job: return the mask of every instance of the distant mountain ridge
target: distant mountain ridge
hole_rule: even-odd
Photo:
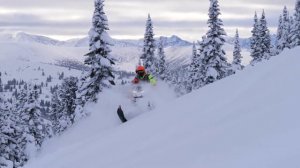
[[[14,39],[19,42],[33,42],[42,44],[47,45],[51,45],[58,46],[62,44],[63,44],[63,42],[44,36],[37,35],[33,35],[22,32],[16,34]]]
[[[0,41],[9,42],[20,42],[33,43],[37,43],[41,44],[48,45],[58,46],[63,44],[64,42],[50,38],[45,36],[29,34],[24,32],[19,32],[15,34],[0,34]]]
[[[17,54],[24,59],[31,60],[31,55],[37,55],[41,61],[47,60],[46,63],[51,62],[51,63],[55,62],[59,64],[67,62],[70,64],[76,62],[83,62],[83,55],[88,52],[89,41],[89,37],[73,39],[64,41],[56,40],[48,37],[28,34],[28,33],[21,32],[16,34],[0,34],[0,42],[3,49],[3,55],[13,55]],[[131,71],[134,69],[142,52],[143,43],[143,39],[135,40],[124,40],[109,38],[108,40],[114,46],[111,46],[111,54],[117,61],[117,69]],[[179,67],[190,63],[192,52],[192,43],[188,41],[184,40],[177,36],[174,35],[170,37],[159,37],[155,39],[157,43],[159,38],[162,40],[165,47],[166,61],[174,67]],[[249,56],[249,46],[250,42],[249,39],[241,39],[243,60],[243,64],[247,65],[251,59]],[[224,48],[229,62],[232,62],[232,55],[234,38],[226,37],[227,42],[225,43]],[[47,53],[51,53],[50,55],[52,58],[48,61],[49,56],[43,57]],[[17,53],[7,50],[13,48],[18,51]],[[24,52],[29,53],[24,55]]]
[[[89,43],[89,39],[88,37],[72,39],[64,41],[62,41],[50,38],[45,36],[29,34],[24,32],[19,32],[14,35],[12,34],[0,34],[0,41],[6,41],[27,42],[32,42],[45,45],[59,46],[74,47],[88,47]],[[160,38],[162,40],[165,47],[177,47],[190,46],[193,44],[190,42],[185,40],[175,35],[170,36],[172,37],[167,37],[163,36],[156,38],[156,42],[158,42]],[[131,40],[120,39],[116,39],[110,38],[110,43],[117,47],[142,47],[143,45],[143,39]],[[250,47],[250,38],[240,38],[241,47],[244,48],[249,49]],[[225,39],[226,39],[226,43],[233,45],[234,43],[234,38],[232,37],[226,36]],[[274,40],[274,38],[272,35],[272,39]]]
[[[57,40],[43,36],[29,34],[22,32],[14,34],[8,34],[0,33],[0,46],[1,50],[0,54],[0,58],[6,59],[13,63],[16,60],[22,60],[39,62],[62,65],[67,64],[77,66],[77,64],[82,63],[84,58],[83,55],[88,52],[89,41],[88,37],[63,41]],[[127,70],[132,71],[138,62],[139,57],[142,52],[143,40],[117,40],[112,38],[108,40],[114,45],[110,47],[112,51],[111,55],[116,59],[116,69],[121,70]],[[184,62],[188,62],[191,51],[191,47],[189,42],[183,40],[176,36],[169,37],[161,37],[166,46],[165,52],[168,57],[167,60],[170,62],[177,62],[174,60],[179,60],[178,65]]]
[[[60,46],[77,47],[87,47],[89,44],[89,39],[88,37],[72,39],[64,41],[62,41],[50,38],[45,36],[30,34],[23,32],[18,32],[20,33],[12,34],[0,34],[0,41],[8,41],[36,43],[46,45]],[[111,38],[109,42],[115,46],[122,47],[142,47],[143,45],[143,39],[133,40],[115,39]],[[172,46],[188,46],[193,44],[189,42],[184,40],[177,36],[174,35],[170,37],[160,37],[163,41],[165,47]],[[155,40],[158,41],[158,38]]]
[[[174,46],[189,46],[193,44],[189,42],[185,40],[184,40],[179,37],[175,35],[174,35],[170,37],[166,37],[162,36],[158,38],[156,38],[156,42],[158,42],[160,38],[162,40],[165,47]],[[124,47],[142,47],[143,45],[143,39],[133,40],[115,39],[111,38],[109,42],[115,46]],[[85,38],[76,39],[72,39],[64,42],[64,45],[78,47],[84,47],[89,45],[89,38],[87,37],[83,37]]]

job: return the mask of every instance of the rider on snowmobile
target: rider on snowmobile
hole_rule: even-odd
[[[133,84],[137,84],[141,81],[150,82],[151,85],[156,85],[157,82],[154,77],[150,74],[146,73],[145,67],[143,66],[138,66],[136,69],[136,74],[137,74],[133,81],[132,82]]]
[[[134,84],[138,84],[142,82],[149,82],[152,86],[156,85],[157,82],[154,77],[150,74],[146,73],[145,67],[143,66],[138,66],[136,69],[136,76],[132,82]],[[127,118],[126,118],[122,108],[123,107],[119,106],[117,113],[120,119],[123,123],[127,122]],[[143,98],[143,95],[138,95],[140,94],[139,92],[137,96],[136,93],[134,93],[133,98],[134,98],[133,101],[136,102],[136,99],[139,98]],[[148,101],[148,107],[151,108],[152,108],[150,103]],[[139,85],[136,86],[140,87]]]

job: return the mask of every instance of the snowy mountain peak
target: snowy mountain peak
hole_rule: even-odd
[[[37,43],[47,45],[60,45],[62,42],[58,40],[53,39],[48,37],[38,35],[34,35],[22,32],[19,32],[15,34],[13,38],[15,41],[20,42],[33,43]]]
[[[157,44],[161,38],[165,47],[174,46],[178,46],[176,47],[183,46],[190,46],[191,44],[190,42],[183,40],[177,36],[176,35],[172,35],[174,36],[168,37],[162,36],[156,39]],[[116,39],[110,38],[110,44],[111,42],[114,46],[121,47],[142,47],[143,45],[143,39],[132,40],[120,39]],[[78,39],[73,39],[66,41],[64,45],[69,46],[80,47],[84,47],[88,46],[89,40],[88,36],[84,38]]]
[[[162,40],[165,47],[172,46],[189,46],[193,44],[187,41],[183,40],[177,36],[175,35],[170,36],[172,37],[167,37],[161,36],[158,40],[157,38],[157,42],[160,38]]]
[[[72,39],[66,41],[62,41],[39,35],[35,35],[23,32],[18,32],[14,34],[0,34],[0,41],[11,42],[19,42],[32,43],[36,43],[46,45],[58,46],[77,47],[87,47],[89,44],[89,39],[88,37]],[[162,39],[165,47],[174,46],[180,47],[181,46],[190,46],[191,44],[190,42],[186,41],[175,35],[170,36],[172,37],[168,37],[162,36],[156,39],[157,44],[160,38],[161,39]],[[122,39],[115,39],[110,37],[109,39],[110,43],[117,47],[142,47],[143,45],[143,39],[130,40]]]

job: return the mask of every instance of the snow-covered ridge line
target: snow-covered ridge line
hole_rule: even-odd
[[[9,34],[0,34],[0,60],[5,61],[8,63],[12,63],[18,60],[24,60],[37,62],[55,63],[63,61],[70,60],[83,63],[84,56],[88,51],[88,38],[70,40],[64,42],[41,36],[30,35],[25,33],[19,33],[15,35]],[[140,55],[142,52],[142,48],[143,40],[111,40],[113,44],[111,47],[113,56],[117,61],[117,70],[133,71]],[[171,38],[162,37],[165,46],[166,58],[167,61],[176,67],[183,65],[187,65],[190,61],[192,52],[192,46],[189,42],[182,40],[176,36],[169,37]],[[250,59],[247,49],[243,49],[244,60],[242,64],[247,65]],[[225,49],[230,61],[233,46],[227,43]],[[169,46],[166,45],[167,42]]]
[[[19,32],[15,34],[3,34],[5,33],[0,34],[0,41],[11,42],[18,42],[37,43],[45,45],[57,46],[72,47],[87,47],[89,42],[89,37],[70,39],[71,40],[62,41],[51,38],[45,36],[30,34],[23,32]],[[175,35],[171,35],[173,36],[167,37],[163,36],[155,38],[157,42],[160,39],[162,39],[164,46],[167,47],[178,46],[176,47],[192,46],[192,42],[190,42],[179,37]],[[120,47],[142,47],[143,45],[143,39],[130,40],[122,39],[116,39],[110,38],[110,42],[115,46]],[[241,46],[242,48],[246,48],[248,49],[250,45],[250,40],[247,38],[241,38]],[[225,38],[228,44],[233,44],[233,42],[234,38],[232,37],[227,36]]]
[[[62,41],[50,38],[45,36],[29,34],[24,32],[19,32],[15,34],[0,34],[0,41],[4,41],[9,42],[9,41],[20,42],[29,42],[42,44],[46,45],[59,46],[80,47],[84,47],[88,46],[89,41],[88,37],[72,39],[64,41]],[[142,47],[144,41],[140,39],[136,40],[130,40],[116,39],[110,38],[110,42],[114,45],[116,46],[127,47]],[[177,36],[174,35],[170,37],[161,37],[166,47],[167,46],[186,46],[191,45],[191,43],[187,41],[183,40]]]

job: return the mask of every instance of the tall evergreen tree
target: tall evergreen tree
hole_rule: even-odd
[[[0,105],[0,167],[14,167],[14,168],[22,166],[27,161],[27,157],[25,153],[26,145],[25,137],[24,136],[23,132],[24,128],[20,123],[20,119],[18,114],[15,110],[12,104],[8,102],[1,102]]]
[[[290,43],[289,36],[291,32],[291,25],[290,25],[291,23],[289,13],[286,6],[285,6],[283,10],[283,24],[284,28],[283,31],[284,29],[283,34],[283,48],[290,48]]]
[[[192,58],[192,60],[188,68],[187,82],[187,89],[186,87],[187,92],[197,89],[203,86],[204,84],[205,71],[203,63],[203,58],[204,42],[206,38],[207,37],[203,36],[201,41],[198,42],[198,50],[195,43],[193,43]]]
[[[196,78],[198,70],[198,66],[200,65],[199,63],[199,59],[198,59],[200,55],[198,54],[197,53],[197,49],[194,41],[193,45],[192,54],[192,59],[188,69],[189,70],[189,74],[187,79],[188,83],[187,88],[186,86],[187,93],[191,92],[195,87],[197,79]]]
[[[59,133],[61,131],[59,131],[60,126],[59,121],[61,115],[63,115],[62,112],[63,110],[62,101],[60,97],[60,93],[59,95],[60,90],[56,90],[52,95],[51,103],[50,108],[50,118],[53,124],[53,129],[55,134]]]
[[[290,19],[286,6],[285,6],[283,10],[283,12],[282,16],[280,15],[279,23],[277,32],[276,45],[277,54],[278,54],[286,48],[289,48],[290,44],[289,36],[290,32]]]
[[[148,14],[148,18],[146,24],[146,28],[144,36],[144,41],[143,52],[140,58],[141,59],[143,64],[148,71],[152,73],[154,73],[156,72],[155,65],[155,42],[153,28],[153,24],[151,19],[150,14]]]
[[[293,32],[294,23],[294,19],[293,15],[290,15],[289,24],[289,31],[288,40],[289,48],[292,48],[293,47],[293,43],[292,38],[293,34],[292,30]]]
[[[267,26],[267,22],[266,19],[264,10],[261,17],[259,21],[257,18],[257,16],[255,12],[254,20],[254,24],[252,32],[251,45],[251,55],[253,59],[251,62],[252,66],[253,65],[258,62],[260,62],[264,59],[269,59],[271,55],[271,41],[270,32]]]
[[[253,58],[251,62],[252,65],[257,62],[260,62],[262,58],[261,57],[261,50],[259,42],[260,35],[259,30],[259,22],[256,11],[254,17],[254,23],[252,31],[251,30],[252,35],[250,44],[251,52],[251,57]]]
[[[110,43],[108,42],[109,36],[107,32],[108,28],[108,21],[103,8],[104,6],[104,0],[95,0],[95,11],[94,11],[92,27],[89,33],[90,42],[89,43],[89,49],[90,53],[86,54],[85,64],[91,67],[90,69],[83,79],[83,83],[82,83],[79,91],[80,93],[80,97],[84,97],[83,98],[85,102],[96,102],[98,93],[102,91],[103,87],[110,87],[113,83],[114,76],[112,72],[112,64],[114,64],[113,60],[110,55],[111,50],[110,49]]]
[[[3,92],[3,88],[1,76],[1,71],[0,73],[0,93]]]
[[[292,44],[290,45],[293,46],[291,47],[300,46],[300,0],[297,0],[296,3],[295,7],[295,11],[294,15],[293,24],[291,30],[291,40]]]
[[[25,132],[27,135],[31,135],[32,138],[30,138],[29,143],[32,143],[39,149],[44,141],[46,139],[50,138],[52,135],[52,123],[48,120],[47,120],[42,116],[41,109],[39,106],[39,102],[38,100],[39,96],[38,92],[38,88],[35,84],[34,87],[30,86],[29,89],[23,111],[21,113],[21,119],[23,122],[22,124],[26,126]]]
[[[165,55],[163,41],[161,38],[158,45],[158,71],[159,78],[160,77],[163,81],[166,77],[166,59],[165,61],[166,57],[165,59],[166,56]]]
[[[241,70],[245,67],[241,64],[242,60],[241,49],[240,45],[239,36],[238,30],[236,30],[236,32],[234,44],[233,59],[233,61],[232,66],[234,71],[239,70]]]
[[[227,34],[225,32],[222,27],[223,25],[223,21],[219,18],[220,12],[218,1],[219,0],[210,0],[209,16],[208,25],[209,29],[207,33],[206,34],[206,39],[204,42],[203,57],[203,63],[205,66],[205,78],[204,80],[206,84],[214,82],[216,80],[222,79],[228,75],[229,64],[228,64],[225,56],[225,52],[222,48],[225,42],[225,40],[223,36]]]
[[[260,21],[259,27],[260,33],[259,44],[261,44],[262,53],[261,54],[262,58],[267,59],[269,59],[271,51],[271,41],[270,32],[267,26],[267,20],[266,22],[265,12],[263,11]]]
[[[17,97],[17,102],[16,100],[15,106],[16,110],[20,112],[22,110],[23,110],[24,107],[27,100],[28,92],[27,87],[23,87],[19,92],[19,93]]]
[[[10,158],[11,148],[9,147],[10,143],[14,141],[14,139],[8,135],[6,134],[9,134],[9,128],[7,128],[8,123],[7,121],[9,117],[9,112],[8,108],[4,102],[2,101],[1,100],[0,107],[0,167],[12,167],[13,164]]]
[[[62,132],[72,125],[74,122],[75,115],[76,103],[75,101],[76,99],[77,83],[78,79],[74,77],[69,77],[71,78],[65,78],[62,84],[59,89],[55,92],[52,99],[51,108],[51,118],[52,120],[55,133],[59,133],[58,134]]]
[[[175,89],[175,94],[176,92],[177,96],[181,96],[187,93],[188,93],[187,86],[188,86],[188,82],[186,77],[188,76],[188,67],[184,66],[182,66],[172,71],[172,75],[169,75],[172,77],[171,81],[171,85],[173,85]]]
[[[68,117],[69,117],[72,124],[74,123],[74,114],[76,106],[75,100],[76,98],[76,91],[78,90],[77,85],[78,79],[75,77],[71,77],[67,78],[63,81],[61,89],[61,95],[64,106],[64,112],[62,113],[66,113]]]
[[[282,50],[282,46],[281,42],[283,31],[283,24],[282,15],[280,15],[279,18],[277,32],[275,46],[276,44],[276,55],[278,55]]]

